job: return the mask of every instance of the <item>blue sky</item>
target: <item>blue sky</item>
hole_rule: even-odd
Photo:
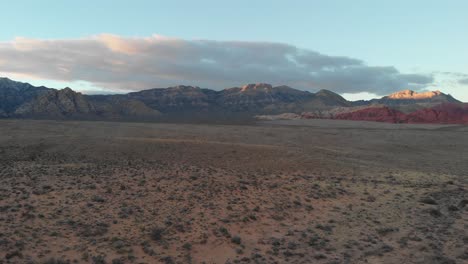
[[[0,42],[9,43],[19,37],[42,40],[49,39],[63,40],[72,39],[84,39],[103,34],[111,34],[124,38],[146,38],[154,34],[186,40],[235,41],[283,43],[329,56],[343,56],[360,60],[369,66],[394,66],[400,73],[432,75],[434,79],[427,89],[435,88],[450,93],[468,102],[468,87],[460,84],[457,79],[468,79],[468,15],[468,1],[418,1],[373,1],[369,0],[341,1],[202,1],[61,1],[19,1],[2,1]],[[108,90],[110,86],[91,80],[79,80],[72,78],[62,78],[55,75],[24,72],[24,79],[37,84],[73,85],[92,90]],[[383,90],[374,91],[368,90],[358,91],[354,89],[352,93],[359,92],[357,97],[363,97],[367,93],[378,93]],[[189,82],[189,76],[180,81]],[[4,69],[0,68],[0,72],[11,73]],[[36,77],[27,79],[31,74]],[[3,56],[0,51],[0,63]],[[351,99],[357,96],[347,95]]]

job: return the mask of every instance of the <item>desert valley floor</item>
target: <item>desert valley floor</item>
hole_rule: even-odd
[[[314,120],[280,121],[243,125],[182,124],[11,120],[1,120],[0,125],[0,263],[298,263],[468,263],[468,126],[402,125],[345,121]]]

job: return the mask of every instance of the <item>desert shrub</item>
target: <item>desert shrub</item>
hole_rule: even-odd
[[[241,238],[238,236],[234,236],[231,238],[231,242],[235,244],[241,244]]]
[[[156,253],[151,247],[149,242],[147,241],[145,241],[141,243],[142,248],[144,253],[151,256],[156,255]]]
[[[426,198],[422,198],[420,201],[421,203],[435,205],[438,203],[432,198],[430,197],[424,197]]]
[[[105,202],[105,199],[102,197],[97,195],[95,195],[92,197],[92,201],[94,202],[103,203]]]
[[[163,237],[164,229],[159,227],[155,227],[151,229],[151,231],[150,235],[152,240],[157,241],[161,241]]]
[[[182,247],[187,250],[191,250],[192,246],[192,244],[187,242],[188,243],[185,243]]]
[[[222,235],[226,237],[230,237],[230,233],[229,232],[225,227],[221,227],[220,226],[219,231]]]
[[[112,264],[124,264],[124,261],[120,259],[113,259],[112,262]]]
[[[167,257],[163,257],[161,260],[165,263],[167,264],[171,264],[175,263],[172,257],[170,256],[165,256]]]
[[[458,207],[460,208],[464,208],[467,204],[468,206],[468,200],[464,199],[465,200],[460,201]]]
[[[14,258],[15,257],[22,257],[22,255],[20,251],[17,250],[6,254],[5,257],[7,260],[10,259]]]
[[[397,232],[399,229],[397,228],[387,227],[384,227],[376,229],[376,232],[380,235],[384,236],[388,234],[393,232]]]
[[[333,226],[327,225],[317,224],[315,227],[318,229],[328,232],[332,232],[333,230]]]
[[[325,259],[328,257],[326,255],[322,254],[318,253],[320,254],[317,254],[313,257],[317,260]]]
[[[105,264],[106,262],[104,256],[100,255],[96,256],[93,256],[92,259],[92,263],[95,264]]]
[[[288,242],[287,248],[291,250],[293,250],[297,249],[298,245],[297,243],[293,242]]]
[[[69,264],[70,262],[69,260],[65,260],[59,259],[51,258],[47,260],[43,263],[46,264]]]
[[[97,224],[93,225],[84,225],[79,233],[81,235],[86,237],[90,237],[101,236],[107,233],[109,228],[109,225],[105,223],[98,222]]]
[[[313,235],[309,240],[308,242],[309,246],[310,246],[316,249],[321,249],[325,248],[328,242],[328,240],[320,237],[317,235]]]
[[[436,209],[431,209],[427,210],[427,211],[430,215],[434,217],[438,217],[442,216],[442,212],[441,214],[440,210]]]

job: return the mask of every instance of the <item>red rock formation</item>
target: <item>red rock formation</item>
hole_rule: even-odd
[[[468,104],[442,104],[431,108],[424,109],[408,114],[405,119],[405,123],[435,123],[458,124],[468,124]]]
[[[335,119],[350,120],[373,121],[395,123],[423,123],[446,124],[468,124],[468,104],[455,104],[447,103],[445,104],[441,104],[434,107],[423,109],[407,114],[388,107],[371,107],[355,111],[337,114],[333,118]]]
[[[350,120],[373,121],[381,122],[398,123],[405,119],[405,114],[399,111],[392,109],[388,107],[371,107],[351,112],[336,114],[333,119]]]

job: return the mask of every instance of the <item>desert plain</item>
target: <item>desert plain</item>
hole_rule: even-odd
[[[188,124],[18,120],[0,120],[0,263],[330,263],[468,263],[468,127],[459,125],[412,125],[330,120],[297,120],[262,122],[242,124]]]

